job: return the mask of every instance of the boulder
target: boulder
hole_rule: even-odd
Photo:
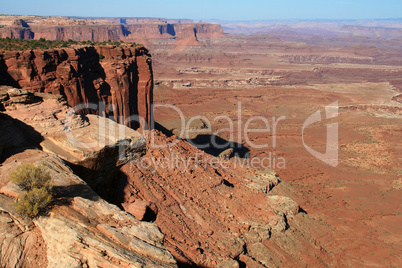
[[[0,103],[1,103],[3,107],[9,106],[15,104],[29,104],[33,102],[35,97],[33,93],[23,89],[19,89],[11,87],[5,86],[1,86],[0,89]]]
[[[268,217],[268,225],[270,230],[275,233],[285,231],[288,227],[284,215],[276,215]]]
[[[224,261],[219,264],[218,267],[219,268],[238,268],[240,267],[238,261],[231,259]]]
[[[157,209],[156,205],[148,201],[138,200],[137,200],[132,203],[126,204],[128,203],[123,203],[122,205],[125,211],[126,211],[132,215],[137,219],[142,221],[143,220],[154,220],[156,217],[157,213]]]
[[[299,211],[300,207],[299,206],[294,200],[290,198],[285,196],[274,195],[272,196],[267,196],[270,205],[273,210],[279,215],[284,215],[289,216],[296,215]]]
[[[261,191],[266,194],[270,191],[281,182],[274,170],[266,169],[265,170],[261,170],[257,171],[255,175],[250,177],[251,182],[250,182],[245,185],[249,188],[257,189]]]

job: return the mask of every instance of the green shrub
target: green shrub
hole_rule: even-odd
[[[22,193],[18,198],[16,205],[16,209],[19,214],[32,218],[36,217],[38,214],[46,209],[52,201],[52,196],[50,192],[45,188],[35,188],[27,192]]]
[[[16,170],[10,174],[10,180],[21,188],[24,192],[19,195],[15,206],[18,213],[31,218],[36,217],[39,213],[47,208],[52,201],[52,196],[51,192],[52,188],[52,183],[51,178],[44,165],[36,166],[32,164],[21,164]]]
[[[46,40],[45,38],[41,38],[37,40],[27,40],[23,39],[13,38],[5,37],[7,38],[0,38],[0,49],[9,50],[14,50],[21,51],[19,50],[49,49],[70,47],[77,44],[86,45],[92,45],[90,46],[101,45],[111,44],[119,46],[125,42],[122,41],[110,41],[106,42],[106,41],[101,42],[81,41],[81,42],[70,39],[66,41]],[[138,45],[135,43],[126,43],[131,45],[136,46]]]
[[[24,191],[29,191],[35,188],[44,188],[50,190],[52,186],[51,178],[44,165],[35,166],[34,164],[23,164],[18,166],[15,171],[10,174],[10,180],[17,185]]]
[[[99,55],[99,60],[106,58],[105,57],[104,55],[100,54]]]
[[[65,48],[63,47],[69,47],[69,43],[66,41],[62,41],[61,43],[61,47]]]

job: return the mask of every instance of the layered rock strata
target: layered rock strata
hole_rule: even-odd
[[[15,86],[34,92],[40,92],[63,95],[70,106],[74,107],[77,113],[93,113],[112,118],[117,122],[137,129],[141,123],[142,129],[148,129],[152,121],[151,105],[153,100],[153,81],[151,57],[147,49],[141,46],[126,45],[121,47],[109,46],[63,48],[51,50],[17,51],[6,51],[0,53],[0,84]]]

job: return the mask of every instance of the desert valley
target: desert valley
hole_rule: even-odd
[[[402,20],[325,21],[199,22],[177,19],[53,17],[0,15],[0,230],[1,234],[0,267],[401,267],[402,235],[401,223],[402,157]],[[51,176],[53,202],[36,217],[27,217],[17,212],[14,204],[23,192],[9,177],[23,163],[43,164]]]

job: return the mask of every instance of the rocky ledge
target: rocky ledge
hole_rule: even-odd
[[[142,222],[118,207],[105,201],[83,180],[76,175],[70,167],[82,165],[86,169],[99,170],[101,165],[104,169],[115,168],[129,161],[131,153],[143,154],[145,149],[145,141],[142,135],[132,129],[116,123],[111,120],[93,115],[83,116],[75,114],[66,106],[64,101],[49,94],[34,95],[23,90],[2,87],[5,111],[0,113],[0,150],[1,154],[0,177],[0,227],[2,247],[0,261],[1,267],[96,267],[100,266],[117,267],[176,267],[176,262],[170,252],[163,246],[164,236],[154,223]],[[47,215],[31,220],[17,214],[13,206],[14,200],[22,190],[9,181],[9,174],[21,163],[44,164],[49,170],[54,186],[55,203]]]

